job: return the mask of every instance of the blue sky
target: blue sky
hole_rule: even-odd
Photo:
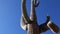
[[[0,0],[0,34],[27,34],[27,31],[25,31],[20,27],[20,23],[21,13],[21,0]],[[39,25],[45,22],[46,20],[46,16],[47,14],[51,16],[51,21],[52,21],[57,25],[60,27],[60,0],[40,0],[40,6],[36,8],[36,10],[37,20]],[[30,8],[31,4],[30,6],[30,0],[27,0],[27,5],[28,15],[30,15]],[[47,31],[41,34],[54,34],[49,30]],[[60,32],[58,33],[59,34],[60,34]]]

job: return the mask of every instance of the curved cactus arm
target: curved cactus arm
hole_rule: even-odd
[[[29,23],[30,20],[27,13],[26,6],[26,0],[22,0],[22,4],[21,2],[22,6],[21,7],[23,16],[25,20]]]
[[[23,30],[27,30],[27,24],[26,24],[24,19],[22,15],[21,20],[21,21],[20,25]]]
[[[34,3],[35,3],[35,7],[39,6],[40,2],[39,0],[35,0]]]
[[[55,34],[57,34],[59,31],[59,27],[55,24],[53,22],[49,21],[47,25],[50,30]]]
[[[44,23],[40,25],[39,26],[40,33],[44,32],[48,30],[49,30],[49,29],[46,24],[47,23]]]

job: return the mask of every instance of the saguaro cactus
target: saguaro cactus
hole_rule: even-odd
[[[35,11],[35,9],[39,4],[40,2],[37,0],[31,0],[31,10],[30,19],[28,16],[26,8],[26,0],[22,0],[22,7],[21,5],[22,12],[21,23],[20,22],[21,27],[25,30],[27,30],[28,34],[39,34],[48,30],[50,30],[54,32],[55,34],[59,32],[59,30],[58,26],[51,22],[50,20],[50,16],[47,16],[47,18],[46,22],[40,25],[37,24],[37,19]]]

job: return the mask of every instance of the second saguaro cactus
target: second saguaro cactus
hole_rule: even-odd
[[[50,21],[50,16],[47,16],[47,19],[46,22],[40,25],[37,24],[37,17],[36,16],[35,8],[39,5],[40,2],[38,0],[31,0],[31,13],[30,13],[30,18],[28,17],[27,10],[26,10],[26,0],[22,0],[22,3],[21,3],[21,9],[22,9],[22,17],[21,17],[21,22],[20,24],[21,26],[24,30],[27,30],[28,34],[39,34],[48,30],[50,30],[53,31],[55,34],[59,32],[59,29],[58,26],[55,25],[55,24]],[[51,26],[51,25],[53,25]],[[55,27],[53,28],[53,27]],[[54,29],[55,28],[55,29]]]

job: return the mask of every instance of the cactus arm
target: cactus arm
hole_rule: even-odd
[[[40,33],[44,32],[48,30],[49,30],[49,29],[46,24],[47,23],[44,23],[40,25],[39,26]]]
[[[34,3],[35,3],[35,7],[39,6],[40,2],[40,1],[35,0]]]
[[[31,21],[35,21],[36,20],[36,16],[34,4],[34,0],[31,0],[31,8],[30,19]]]
[[[27,30],[27,24],[26,24],[24,19],[22,15],[21,20],[21,24],[20,22],[21,27],[23,30]]]
[[[47,25],[50,30],[55,34],[57,34],[59,31],[59,27],[55,24],[53,22],[49,21]]]
[[[25,20],[26,20],[29,24],[30,20],[27,13],[26,6],[26,0],[22,0],[22,6],[21,7],[23,16]]]
[[[47,24],[50,20],[50,16],[47,16],[47,18],[46,22],[40,25],[39,24],[39,29],[41,33],[46,31],[50,29],[48,28]]]
[[[30,18],[32,21],[36,21],[37,19],[35,9],[38,5],[37,4],[39,3],[34,3],[38,1],[34,0],[31,0],[31,11]],[[36,5],[37,5],[37,6],[36,7]]]

